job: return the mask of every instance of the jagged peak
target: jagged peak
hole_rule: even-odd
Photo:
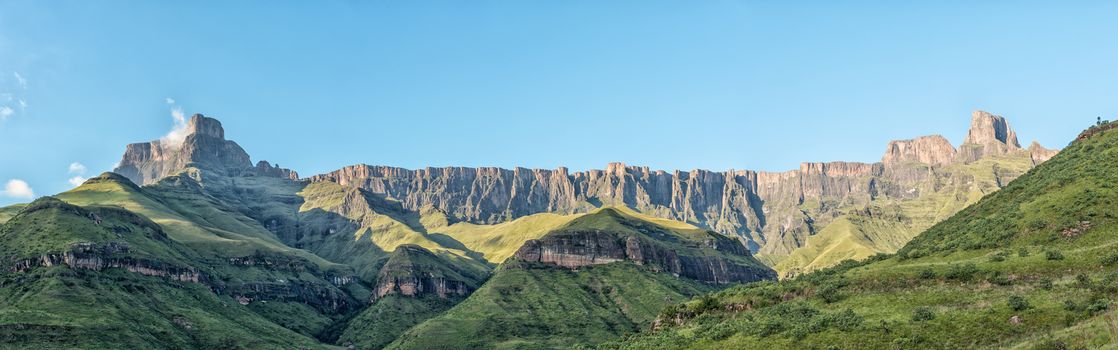
[[[1019,149],[1020,145],[1015,132],[1004,117],[981,110],[975,110],[972,114],[971,124],[966,138],[963,144],[975,144],[979,145],[998,144],[1006,145],[1011,149]]]
[[[194,114],[190,119],[187,126],[187,135],[196,134],[209,136],[221,139],[224,139],[224,131],[221,122],[216,119],[207,117],[200,113],[198,114]]]

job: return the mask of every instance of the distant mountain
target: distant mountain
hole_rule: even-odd
[[[602,346],[606,349],[728,349],[732,348],[953,349],[1113,349],[1118,343],[1118,313],[1113,305],[1118,298],[1118,190],[1118,135],[1113,124],[1092,127],[1059,154],[974,204],[920,234],[893,255],[876,257],[864,262],[849,262],[781,282],[749,284],[714,293],[665,309],[649,332]],[[1011,135],[972,148],[983,153],[1014,152]]]

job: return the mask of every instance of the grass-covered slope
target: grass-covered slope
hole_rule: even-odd
[[[920,195],[913,197],[880,197],[869,203],[827,203],[803,206],[808,213],[816,212],[819,206],[836,207],[836,218],[816,221],[817,232],[809,237],[787,256],[762,256],[784,277],[833,266],[846,259],[861,260],[880,253],[894,253],[918,234],[980,200],[984,196],[1005,186],[1008,178],[1014,178],[1034,167],[1027,151],[1018,151],[1004,155],[988,155],[974,162],[966,163],[960,162],[942,166],[933,166],[917,163],[894,165],[898,170],[926,175],[929,180],[916,182],[915,187],[904,189]],[[882,183],[882,187],[903,186],[899,184]]]
[[[361,349],[379,349],[387,345],[408,329],[449,309],[479,287],[486,276],[474,270],[457,265],[419,246],[407,245],[396,248],[378,274],[373,303],[350,321],[339,338],[338,343],[346,346],[351,345]]]
[[[3,255],[0,272],[0,347],[34,349],[78,348],[87,349],[154,348],[243,348],[320,347],[314,339],[279,326],[244,307],[231,297],[215,295],[211,290],[213,270],[196,263],[199,255],[170,239],[160,226],[139,215],[115,207],[79,207],[48,197],[33,203],[0,227],[0,251]]]
[[[212,269],[215,289],[219,294],[241,298],[254,311],[279,324],[312,336],[325,331],[329,325],[357,308],[361,302],[353,297],[367,293],[359,283],[346,284],[342,289],[332,283],[334,277],[353,276],[353,270],[347,266],[331,262],[307,251],[287,246],[258,222],[242,214],[225,202],[207,194],[202,185],[190,176],[192,168],[182,173],[161,179],[157,183],[142,187],[117,174],[107,173],[89,180],[79,187],[57,195],[59,199],[76,205],[113,205],[143,215],[161,226],[170,240],[188,247],[198,255],[197,262]]]
[[[462,349],[485,348],[510,349],[554,349],[593,345],[645,329],[663,307],[689,298],[700,293],[720,288],[719,284],[707,284],[695,279],[675,276],[670,269],[647,261],[618,259],[617,251],[605,251],[613,241],[640,242],[643,254],[679,257],[677,262],[688,263],[687,256],[721,257],[721,262],[755,268],[759,275],[774,277],[772,271],[747,255],[730,254],[716,249],[717,241],[746,252],[736,241],[685,224],[658,220],[648,221],[638,214],[619,208],[605,208],[569,221],[535,241],[549,249],[565,249],[566,254],[585,253],[583,260],[599,262],[572,268],[547,263],[527,261],[516,256],[507,260],[483,286],[454,308],[411,329],[388,347],[396,349]],[[581,240],[588,231],[597,235],[589,241]]]
[[[893,256],[879,256],[862,263],[849,262],[787,281],[757,283],[725,290],[663,311],[660,328],[605,347],[625,349],[674,348],[720,349],[729,348],[912,349],[1118,349],[1118,314],[1113,305],[1118,296],[1118,212],[1118,194],[1112,186],[1118,178],[1118,132],[1106,131],[1075,142],[1058,155],[959,213],[923,232]]]
[[[422,323],[404,334],[388,348],[395,349],[533,349],[562,349],[580,345],[590,346],[646,327],[664,305],[687,299],[712,288],[695,281],[681,279],[626,262],[587,267],[577,271],[541,264],[510,260],[476,292],[446,313]]]

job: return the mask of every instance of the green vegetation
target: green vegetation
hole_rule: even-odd
[[[702,284],[653,271],[629,262],[621,262],[581,268],[577,271],[541,264],[510,260],[476,292],[446,313],[422,323],[403,334],[389,349],[466,349],[487,348],[500,349],[523,348],[568,348],[578,345],[591,345],[626,334],[635,333],[648,325],[665,305],[685,300],[711,288]]]
[[[1111,306],[1118,297],[1118,268],[1111,261],[1118,238],[1116,192],[1113,185],[1118,178],[1118,132],[1101,131],[1072,144],[1055,157],[949,219],[931,227],[893,255],[877,255],[858,263],[851,261],[784,281],[754,283],[725,290],[684,304],[687,310],[669,309],[661,320],[679,320],[658,331],[642,333],[602,347],[613,349],[687,348],[706,349],[747,348],[826,348],[849,349],[992,348],[1037,349],[1114,348],[1118,341],[1118,312]],[[821,326],[820,315],[833,315],[848,310],[864,321],[846,329]],[[787,315],[806,323],[782,324],[766,318],[773,313]],[[696,309],[688,306],[711,303],[728,307]]]
[[[344,346],[353,345],[359,349],[376,349],[383,348],[413,326],[442,313],[454,306],[457,301],[442,299],[433,296],[413,297],[407,297],[395,295],[389,295],[377,301],[350,321],[344,332],[339,338],[337,343]]]
[[[589,346],[646,328],[664,307],[702,293],[722,287],[670,275],[651,264],[641,266],[626,260],[571,269],[543,263],[525,261],[514,258],[506,261],[482,287],[452,309],[409,330],[388,347],[393,349],[568,348],[575,346]],[[719,235],[684,224],[658,220],[647,220],[645,216],[624,209],[609,207],[578,217],[545,235],[541,240],[565,242],[588,232],[600,232],[602,239],[629,237],[642,239],[642,247],[664,249],[682,257],[701,256],[718,256],[734,263],[759,269],[758,276],[772,271],[750,257],[726,253],[709,246],[710,242],[727,242],[735,247],[737,243]]]
[[[819,229],[817,233],[807,238],[803,245],[785,256],[759,254],[758,258],[768,262],[782,276],[789,277],[823,268],[833,266],[845,260],[861,260],[880,253],[894,253],[918,234],[1000,188],[1004,177],[1024,173],[1033,167],[1029,154],[1023,150],[1015,153],[1004,155],[989,155],[969,164],[961,163],[932,167],[917,163],[902,165],[906,167],[915,167],[932,174],[936,179],[911,190],[921,193],[917,198],[897,198],[879,197],[870,205],[859,202],[839,203],[806,203],[803,209],[811,212],[821,206],[835,207],[840,216],[813,223]],[[883,182],[882,187],[893,186]]]
[[[0,275],[0,343],[5,348],[45,349],[54,348],[110,349],[127,348],[276,348],[294,345],[313,348],[321,347],[314,339],[279,326],[226,296],[215,295],[207,285],[158,275],[161,271],[171,274],[195,271],[207,276],[214,271],[206,269],[192,270],[191,263],[199,257],[189,249],[170,240],[158,225],[138,215],[118,208],[100,207],[81,208],[47,197],[33,203],[0,227],[0,249],[9,261],[40,261],[47,255],[76,254],[73,263],[82,262],[78,258],[92,254],[100,260],[83,260],[88,263],[101,262],[149,268],[147,275],[120,267],[106,267],[100,270],[62,266],[29,266],[22,272],[10,270],[8,264]]]

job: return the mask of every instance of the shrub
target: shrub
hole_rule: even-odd
[[[1038,282],[1038,287],[1045,290],[1049,290],[1053,288],[1054,283],[1052,279],[1048,277],[1043,277],[1045,278],[1041,278]]]
[[[700,313],[706,311],[713,310],[721,308],[721,304],[720,301],[710,294],[706,294],[701,297],[700,302],[696,306],[696,311]]]
[[[1087,289],[1091,289],[1094,285],[1094,284],[1090,277],[1084,274],[1080,274],[1076,275],[1076,284],[1081,288]]]
[[[934,312],[928,307],[917,307],[912,317],[912,321],[919,322],[934,320],[935,316]]]
[[[972,263],[965,264],[960,264],[952,265],[945,274],[944,277],[948,279],[964,281],[970,280],[978,271],[978,269],[976,265]]]
[[[922,270],[921,270],[919,274],[919,278],[924,279],[932,279],[936,278],[936,274],[934,270],[930,268],[926,268]]]
[[[1077,303],[1072,300],[1065,300],[1063,303],[1063,309],[1067,311],[1077,311],[1079,308],[1077,304]]]
[[[1045,253],[1046,259],[1051,261],[1064,260],[1064,257],[1062,253],[1058,251],[1054,250],[1047,250]]]
[[[816,293],[824,302],[828,303],[832,303],[840,300],[841,296],[836,285],[829,284],[820,288]]]
[[[1022,311],[1031,308],[1031,306],[1025,298],[1018,295],[1014,295],[1009,297],[1007,303],[1010,308],[1015,311]]]
[[[1030,254],[1028,249],[1024,247],[1022,247],[1018,249],[1018,256],[1021,257],[1028,257]]]
[[[1005,261],[1005,256],[1000,254],[996,254],[996,255],[991,256],[990,261],[993,262],[1001,262]]]
[[[993,284],[1001,286],[1009,286],[1012,282],[1008,277],[1000,272],[994,272],[988,280]]]
[[[851,309],[847,309],[842,312],[830,316],[829,324],[842,331],[851,331],[856,329],[861,326],[864,321],[863,317],[857,314]]]
[[[1087,305],[1086,310],[1093,315],[1100,313],[1107,310],[1109,308],[1110,302],[1109,300],[1100,298],[1091,303],[1092,304]]]
[[[1113,265],[1118,264],[1118,251],[1116,251],[1102,257],[1100,262],[1104,265]]]

